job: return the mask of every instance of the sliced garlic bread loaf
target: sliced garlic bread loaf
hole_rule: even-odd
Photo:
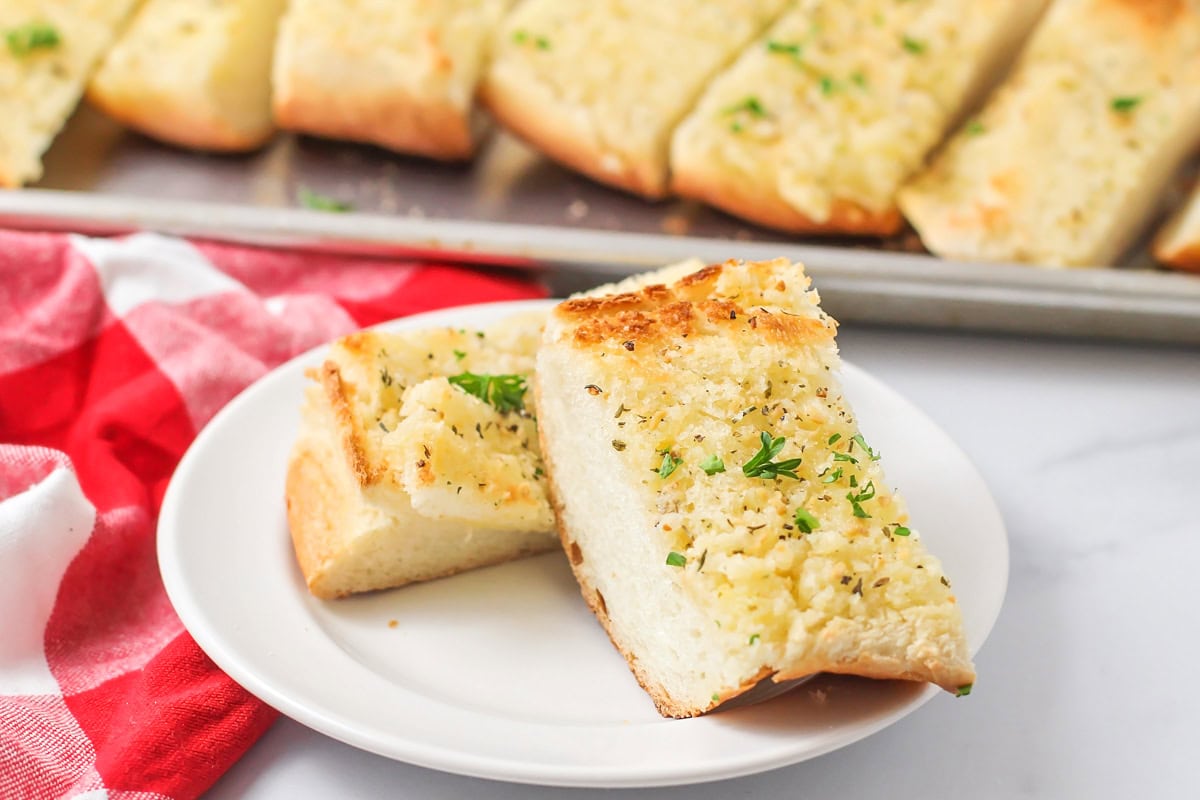
[[[968,103],[990,82],[1044,9],[1047,0],[929,0],[925,2],[804,0],[798,3],[709,86],[697,106],[673,135],[671,147],[672,189],[763,225],[798,232],[869,234],[893,234],[902,222],[894,198],[900,187],[921,165]]]
[[[562,541],[585,598],[663,715],[681,717],[701,714],[765,681],[779,683],[822,671],[933,682],[953,692],[975,680],[958,607],[938,560],[928,553],[860,430],[839,384],[834,322],[822,312],[801,265],[781,261],[754,263],[730,262],[630,293],[569,299],[552,312],[538,356],[536,384],[539,430]]]
[[[495,55],[481,86],[481,99],[501,123],[551,157],[599,181],[652,198],[663,196],[667,189],[667,157],[670,132],[689,109],[708,80],[772,20],[786,4],[780,0],[711,0],[700,4],[679,0],[663,0],[651,3],[628,0],[526,0],[505,21],[494,44]]]
[[[1200,185],[1198,185],[1187,202],[1168,222],[1155,239],[1153,249],[1156,259],[1165,264],[1180,269],[1192,271],[1200,271]]]
[[[0,5],[0,187],[16,187],[42,176],[41,158],[77,104],[92,71],[117,34],[137,0],[8,0]]]
[[[1129,246],[1155,210],[1158,193],[1200,138],[1200,2],[1189,0],[1058,0],[1042,21],[1014,71],[978,117],[960,130],[928,171],[915,179],[900,195],[900,205],[930,251],[951,258],[1029,262],[1069,266],[1109,265]]]
[[[270,67],[279,18],[287,0],[217,0],[197,4],[172,0],[146,0],[88,85],[88,101],[125,125],[160,140],[185,147],[218,151],[248,151],[265,143],[274,131],[270,108]]]
[[[554,548],[553,519],[546,496],[531,402],[525,396],[525,382],[532,371],[543,313],[520,315],[482,332],[446,329],[398,333],[361,332],[339,340],[307,391],[301,430],[290,459],[286,487],[289,525],[299,563],[312,594],[325,598],[405,585]]]
[[[292,0],[282,25],[274,68],[274,113],[280,127],[326,137],[371,143],[401,152],[449,160],[468,158],[473,153],[483,128],[483,118],[473,109],[476,86],[489,53],[490,35],[513,0]]]

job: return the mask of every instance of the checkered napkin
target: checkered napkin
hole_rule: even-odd
[[[192,798],[206,790],[270,725],[276,714],[218,670],[187,635],[167,599],[157,571],[154,537],[160,503],[176,463],[203,424],[240,390],[289,357],[363,325],[446,305],[540,296],[541,287],[518,279],[456,268],[323,256],[196,242],[145,233],[118,240],[0,231],[0,798]]]

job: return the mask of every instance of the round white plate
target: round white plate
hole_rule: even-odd
[[[687,720],[661,719],[586,607],[559,552],[402,589],[329,603],[308,594],[291,551],[283,497],[286,460],[298,424],[305,369],[322,362],[323,347],[279,367],[234,400],[209,423],[182,460],[166,494],[159,523],[158,554],[166,589],[183,622],[205,652],[237,682],[285,714],[329,736],[382,755],[437,769],[493,779],[555,785],[619,787],[683,784],[748,774],[801,761],[857,741],[910,713],[940,691],[923,685],[821,676],[770,702]],[[915,525],[953,578],[972,648],[982,645],[999,613],[1007,583],[1008,551],[1002,520],[982,479],[963,453],[934,423],[892,390],[853,366],[845,365],[843,383],[870,442],[883,453],[889,479],[905,493]],[[392,330],[443,325],[476,328],[549,300],[464,307],[413,317],[383,326]]]

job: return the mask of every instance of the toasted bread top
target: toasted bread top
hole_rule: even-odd
[[[752,642],[784,678],[795,670],[832,669],[852,651],[902,653],[909,665],[890,674],[935,681],[952,690],[973,680],[959,610],[939,562],[925,550],[900,497],[889,486],[874,452],[863,438],[837,378],[836,322],[823,313],[802,266],[781,260],[756,263],[730,262],[708,267],[667,285],[651,285],[631,293],[566,301],[551,314],[544,347],[566,349],[594,382],[576,387],[580,403],[604,403],[612,449],[639,489],[643,507],[653,510],[654,535],[667,540],[672,557],[666,564],[642,565],[682,587],[712,618],[733,647]]]

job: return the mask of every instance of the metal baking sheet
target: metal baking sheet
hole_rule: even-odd
[[[1155,270],[1140,246],[1120,268],[1072,270],[946,261],[923,254],[911,234],[888,240],[796,240],[685,201],[650,203],[602,187],[556,166],[505,134],[493,135],[473,164],[449,165],[403,157],[372,148],[284,135],[263,151],[249,156],[217,156],[181,152],[125,131],[90,109],[82,108],[46,156],[46,175],[37,185],[20,191],[0,191],[0,226],[102,233],[147,229],[210,238],[348,252],[422,256],[545,272],[552,283],[569,274],[574,284],[618,276],[694,256],[706,261],[787,256],[804,261],[830,313],[840,320],[1012,332],[1145,340],[1200,345],[1200,277]],[[303,188],[347,202],[354,210],[339,214],[302,209],[297,198]]]

